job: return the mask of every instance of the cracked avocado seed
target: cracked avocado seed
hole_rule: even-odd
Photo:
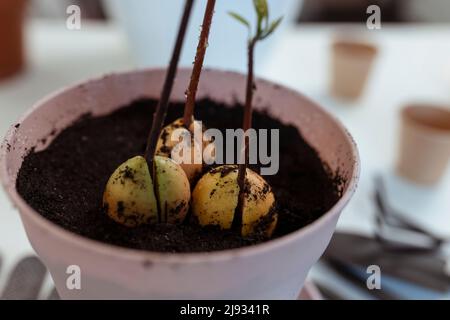
[[[180,166],[170,159],[158,156],[154,157],[154,163],[156,170],[156,178],[157,184],[155,189],[145,158],[141,156],[138,156],[128,160],[117,168],[108,181],[103,196],[103,202],[107,210],[109,217],[119,223],[129,227],[135,227],[145,223],[152,224],[160,222],[163,223],[181,223],[184,219],[189,209],[190,191],[189,182],[184,172]]]
[[[203,166],[203,151],[207,148],[212,152],[206,152],[208,155],[208,161],[214,158],[215,150],[212,142],[204,137],[204,133],[205,129],[199,121],[192,121],[188,131],[183,124],[183,119],[180,118],[162,129],[157,145],[156,154],[165,157],[172,158],[172,151],[175,151],[176,157],[179,159],[174,159],[182,167],[190,181],[191,181],[201,174]],[[187,150],[187,155],[184,155],[184,150]],[[180,129],[183,130],[176,133],[173,133]],[[175,146],[180,149],[174,150]]]

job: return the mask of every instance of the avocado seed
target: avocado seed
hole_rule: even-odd
[[[156,154],[162,156],[174,159],[183,168],[190,182],[194,180],[202,171],[203,165],[203,150],[213,142],[203,136],[205,129],[199,121],[193,121],[187,130],[184,126],[182,117],[162,129],[157,145]],[[173,158],[173,152],[174,150],[177,158]]]
[[[224,229],[231,229],[238,201],[239,191],[238,179],[238,166],[234,165],[226,165],[213,169],[202,177],[197,184],[193,192],[193,199],[192,206],[193,212],[202,226],[211,225],[217,225]],[[241,235],[245,236],[249,236],[259,227],[264,228],[265,234],[270,238],[277,224],[277,214],[273,212],[275,198],[268,183],[260,176],[252,170],[247,169],[246,174],[246,188],[243,211]]]
[[[171,159],[158,156],[155,157],[154,162],[156,173],[156,186],[155,188],[145,157],[138,156],[128,160],[117,168],[108,181],[103,196],[103,202],[109,216],[111,218],[117,222],[129,227],[135,227],[145,223],[151,224],[159,222],[166,223],[181,223],[184,219],[189,208],[190,192],[189,182],[182,168]]]

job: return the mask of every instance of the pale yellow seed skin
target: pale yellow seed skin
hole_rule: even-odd
[[[103,202],[107,207],[107,212],[110,217],[117,222],[129,227],[135,227],[147,223],[151,224],[159,221],[158,214],[158,204],[156,200],[157,195],[161,206],[161,222],[172,223],[181,223],[184,219],[189,208],[190,190],[189,182],[182,168],[170,159],[159,156],[155,157],[155,164],[158,184],[157,188],[159,192],[155,195],[152,179],[145,158],[141,156],[138,156],[128,160],[117,168],[109,180],[106,186],[103,198]]]
[[[235,209],[238,201],[239,187],[237,183],[237,173],[233,172],[222,178],[220,173],[215,174],[207,173],[200,179],[193,191],[193,203],[192,201],[193,214],[197,217],[199,222],[202,226],[211,225],[218,225],[223,229],[230,229],[232,224]]]
[[[239,187],[237,181],[238,171],[237,166],[222,166],[204,175],[197,184],[193,192],[193,200],[192,204],[193,212],[202,226],[211,225],[217,225],[224,229],[230,229],[233,221],[235,209],[238,203]],[[258,222],[269,213],[275,202],[275,198],[272,192],[263,178],[248,168],[246,178],[251,190],[244,200],[244,205],[242,235],[247,236],[253,233]],[[274,215],[272,222],[267,225],[266,232],[267,236],[271,236],[277,224],[277,215]],[[221,169],[226,168],[232,171],[222,176]]]
[[[244,236],[249,235],[252,233],[256,223],[262,218],[268,214],[275,202],[275,198],[272,190],[263,196],[260,196],[267,184],[262,177],[249,169],[248,168],[246,177],[249,182],[250,188],[250,197],[246,197],[244,202],[243,225],[242,233]],[[267,226],[266,233],[269,237],[272,235],[277,223],[278,216],[275,215],[272,223]],[[256,195],[256,199],[252,196]]]
[[[158,196],[161,209],[161,216],[162,222],[173,224],[181,223],[184,220],[189,209],[190,197],[191,197],[189,180],[180,165],[176,164],[173,160],[164,157],[156,156],[155,159],[157,179],[158,189]]]
[[[138,156],[128,160],[117,168],[110,178],[106,186],[103,197],[103,201],[107,208],[109,217],[119,223],[129,227],[134,227],[146,223],[153,223],[157,221],[157,216],[158,212],[156,200],[153,189],[153,185],[152,181],[145,158]]]
[[[179,163],[185,172],[190,182],[191,181],[201,174],[203,166],[202,155],[202,146],[204,148],[212,142],[206,141],[198,141],[198,143],[194,143],[194,140],[192,140],[191,147],[187,153],[191,155],[190,158],[190,163]],[[183,119],[180,118],[175,121],[162,129],[157,145],[157,149],[156,153],[161,156],[171,158],[171,154],[173,149],[178,143],[180,141],[174,141],[171,139],[172,135],[176,130],[184,127],[183,123]],[[194,130],[195,126],[200,126],[200,122],[194,121],[190,126],[189,131],[194,139]],[[195,151],[200,158],[195,161]],[[202,133],[204,132],[204,128],[202,128]],[[199,140],[199,136],[195,138]]]

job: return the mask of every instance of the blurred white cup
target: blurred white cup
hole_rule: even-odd
[[[124,28],[128,36],[129,42],[137,63],[138,67],[151,67],[167,65],[169,60],[184,5],[184,0],[104,0],[110,13]],[[241,71],[246,70],[246,41],[248,33],[244,26],[237,22],[228,15],[228,11],[234,11],[244,16],[252,22],[256,20],[252,0],[217,0],[216,7],[205,64],[206,66]],[[281,16],[285,17],[282,25],[275,35],[259,44],[256,54],[257,66],[263,63],[268,53],[276,44],[276,39],[291,22],[292,24],[299,12],[303,0],[268,0],[270,11],[270,19],[273,20]],[[192,64],[194,58],[204,12],[207,0],[196,0],[180,64],[186,66]]]

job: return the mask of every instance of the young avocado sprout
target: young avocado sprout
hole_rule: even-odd
[[[256,173],[247,168],[249,156],[249,140],[247,134],[242,149],[244,159],[243,164],[236,166],[224,166],[214,169],[202,177],[194,189],[192,206],[193,212],[201,225],[218,225],[224,229],[233,229],[245,236],[249,236],[262,228],[266,236],[271,237],[277,223],[277,215],[274,210],[275,198],[270,187],[264,179]],[[248,42],[248,72],[243,127],[245,133],[252,127],[252,112],[253,94],[255,89],[254,80],[254,53],[256,44],[271,35],[282,21],[281,17],[269,24],[269,12],[266,0],[253,0],[257,18],[257,26],[255,35],[251,37],[251,25],[247,20],[237,13],[230,13],[230,15],[248,28],[250,36]]]
[[[188,161],[179,163],[191,181],[201,173],[203,165],[202,156],[202,150],[212,142],[202,136],[205,129],[199,122],[194,120],[194,113],[196,97],[200,78],[206,53],[216,0],[208,0],[205,12],[195,58],[189,86],[186,92],[186,101],[183,118],[178,119],[164,128],[161,133],[157,147],[157,154],[171,158],[172,150],[180,141],[173,141],[173,134],[177,129],[184,128],[189,131],[191,139],[189,144],[184,149],[190,154]],[[201,135],[194,135],[195,130],[201,130]]]
[[[194,0],[186,0],[184,11],[170,63],[166,76],[161,96],[153,121],[152,128],[149,135],[146,150],[144,156],[137,156],[128,160],[117,168],[107,182],[103,197],[103,203],[110,218],[128,227],[135,227],[145,223],[169,223],[174,224],[183,222],[188,210],[190,198],[190,186],[186,175],[181,167],[171,159],[155,155],[156,146],[167,112],[170,97],[187,28],[189,22]]]

